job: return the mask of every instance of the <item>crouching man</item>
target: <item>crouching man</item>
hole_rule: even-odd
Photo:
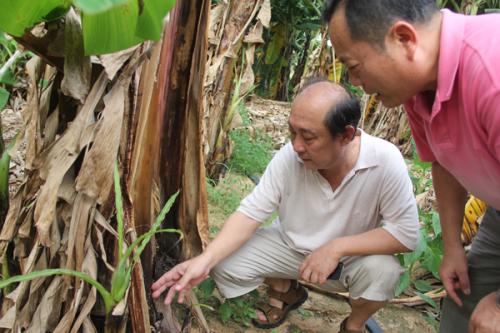
[[[253,290],[263,283],[268,285],[269,303],[258,309],[254,325],[261,328],[273,328],[283,323],[289,311],[298,307],[307,299],[307,291],[296,281],[301,280],[322,285],[331,290],[349,292],[352,312],[342,323],[341,332],[362,332],[367,319],[392,298],[402,270],[394,254],[413,250],[416,245],[418,233],[417,209],[405,163],[398,149],[390,143],[367,134],[357,128],[361,112],[358,100],[341,87],[333,83],[321,80],[306,85],[294,100],[289,121],[291,141],[276,154],[268,166],[260,182],[228,219],[216,238],[209,244],[203,253],[174,267],[152,285],[153,297],[157,297],[169,287],[165,302],[170,303],[177,291],[179,303],[183,301],[185,293],[211,274],[222,294],[228,298],[238,297]],[[276,210],[280,216],[268,228],[260,225]],[[342,261],[344,268],[338,280],[327,279]]]

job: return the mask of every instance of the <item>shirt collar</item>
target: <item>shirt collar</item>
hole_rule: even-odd
[[[448,101],[452,95],[461,55],[462,51],[465,27],[465,23],[464,16],[459,14],[454,13],[447,9],[442,9],[442,18],[440,44],[439,57],[438,74],[437,99],[441,102]]]
[[[360,150],[359,154],[358,159],[353,169],[355,172],[359,170],[374,167],[380,165],[379,158],[375,149],[373,140],[375,138],[364,132],[362,129],[358,129],[361,131],[360,142]]]

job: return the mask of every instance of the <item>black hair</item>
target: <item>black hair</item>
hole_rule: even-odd
[[[332,106],[325,116],[324,120],[324,124],[328,129],[333,138],[346,132],[346,126],[351,126],[356,129],[358,125],[361,115],[361,108],[360,103],[357,97],[351,94],[346,91],[347,95]]]
[[[325,0],[325,4],[323,14],[324,21],[328,23],[336,11],[340,6],[344,6],[347,24],[353,41],[365,41],[384,48],[385,35],[392,24],[399,19],[412,23],[425,23],[429,21],[438,10],[435,0]]]
[[[297,94],[298,95],[308,88],[318,83],[325,82],[337,87],[340,89],[339,98],[329,110],[326,114],[323,122],[333,137],[345,133],[347,125],[357,128],[361,115],[361,106],[358,98],[342,85],[331,81],[324,77],[310,77],[305,79]]]

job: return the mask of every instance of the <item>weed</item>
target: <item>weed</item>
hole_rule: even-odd
[[[224,323],[232,321],[239,325],[250,326],[251,320],[256,317],[255,307],[259,297],[257,290],[252,291],[248,294],[238,297],[230,299],[227,299],[221,304],[214,295],[215,287],[215,283],[213,279],[209,277],[196,287],[195,291],[199,301],[203,304],[217,304],[216,309],[219,319]],[[212,307],[205,305],[204,308],[208,309]]]
[[[233,151],[229,161],[229,169],[236,172],[249,176],[261,175],[264,171],[272,156],[273,147],[272,138],[260,129],[256,129],[251,133],[247,127],[233,129],[230,133],[230,137],[234,145]],[[246,107],[241,103],[238,107],[238,111],[242,119],[245,126],[250,126],[250,119]]]
[[[307,318],[311,318],[313,316],[313,312],[311,312],[311,311],[300,308],[297,310],[299,314],[300,314],[302,318],[306,319]]]
[[[207,178],[207,187],[208,201],[210,206],[219,208],[225,220],[229,216],[238,208],[240,202],[244,196],[250,192],[254,185],[248,182],[245,183],[241,177],[233,177],[232,175],[228,175],[220,181],[217,185],[211,180]]]
[[[417,291],[414,293],[434,308],[438,307],[436,303],[430,298],[424,294],[434,288],[427,281],[419,279],[415,280],[412,279],[413,273],[416,268],[424,269],[440,282],[439,269],[443,254],[443,244],[441,236],[441,228],[438,214],[435,210],[425,211],[419,210],[419,218],[421,225],[417,246],[414,252],[398,254],[397,256],[405,270],[396,289],[396,296],[400,295],[412,285]],[[410,176],[414,186],[415,194],[420,194],[433,184],[429,176],[430,168],[430,163],[424,163],[418,157],[415,151],[414,143],[412,142],[414,151],[411,165]]]
[[[255,307],[258,299],[258,293],[255,289],[254,291],[246,295],[230,299],[226,299],[226,301],[220,305],[218,310],[220,318],[223,323],[227,323],[231,319],[238,324],[246,327],[250,326],[251,320],[256,317]]]

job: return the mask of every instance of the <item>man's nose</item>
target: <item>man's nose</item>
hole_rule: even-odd
[[[353,72],[352,71],[348,71],[347,76],[348,74],[348,79],[351,84],[355,86],[361,86],[362,84],[362,83],[358,75],[357,75]]]
[[[305,150],[304,141],[297,136],[292,139],[292,145],[294,149],[295,152],[301,154],[299,153],[303,153]]]

